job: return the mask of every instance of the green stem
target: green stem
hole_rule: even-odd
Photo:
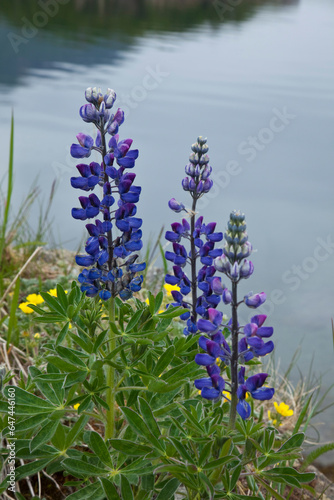
[[[237,306],[237,282],[232,281],[232,327],[231,331],[232,343],[231,370],[231,395],[230,416],[229,425],[230,429],[234,429],[235,427],[237,400],[238,378],[238,329]]]
[[[109,409],[106,413],[107,420],[106,424],[105,433],[105,440],[107,440],[114,437],[115,429],[115,368],[108,365],[106,369],[106,381],[108,388],[106,394],[106,401],[109,407]],[[109,301],[109,321],[114,323],[115,315],[115,300],[113,296]],[[114,333],[109,326],[109,349],[111,353],[116,347],[116,338]]]

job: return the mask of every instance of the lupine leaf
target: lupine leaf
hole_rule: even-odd
[[[49,458],[40,459],[30,463],[24,465],[17,468],[15,472],[15,480],[18,481],[23,478],[34,475],[35,474],[46,467],[53,459],[53,456],[51,459]]]
[[[92,498],[99,500],[105,497],[105,494],[100,483],[96,482],[84,487],[66,497],[67,499],[68,500],[88,500]],[[119,500],[119,497],[115,497],[115,499]],[[94,497],[91,496],[94,495]]]
[[[179,438],[174,438],[170,437],[169,440],[173,445],[177,451],[178,451],[182,458],[192,464],[194,463],[194,459],[192,457],[188,452],[181,442]]]
[[[68,448],[73,444],[76,438],[83,428],[84,428],[88,421],[90,417],[85,415],[81,415],[77,421],[75,423],[70,429],[66,436],[65,443],[65,447]]]
[[[103,478],[99,478],[100,483],[101,482],[103,490],[107,498],[107,500],[121,500],[114,485],[111,481],[106,478],[101,477]]]
[[[35,416],[33,416],[16,423],[15,428],[16,432],[19,432],[29,430],[34,428],[38,425],[40,425],[47,420],[47,417],[42,417],[39,415]]]
[[[56,297],[51,296],[49,293],[45,292],[41,292],[41,295],[51,311],[54,312],[54,311],[61,315],[62,317],[67,319],[67,316],[66,311],[63,307],[59,302]]]
[[[298,448],[302,445],[305,438],[305,434],[303,433],[298,433],[293,435],[287,440],[286,440],[278,450],[278,452],[280,452],[284,450],[289,450],[294,448]]]
[[[255,478],[256,481],[260,482],[271,495],[277,500],[285,500],[284,498],[262,479],[260,476],[256,475]]]
[[[174,478],[173,478],[166,483],[156,498],[156,500],[170,500],[174,498],[174,494],[178,488],[180,483],[178,479]]]
[[[63,327],[59,333],[56,340],[56,344],[54,345],[58,346],[60,345],[66,336],[67,332],[68,334],[69,324],[71,323],[67,322]]]
[[[155,314],[159,311],[161,304],[163,300],[163,292],[161,291],[156,295],[155,299],[154,314]]]
[[[42,399],[35,395],[24,390],[19,387],[13,386],[5,386],[7,387],[3,390],[8,398],[8,389],[15,388],[15,400],[17,405],[29,405],[40,408],[48,409],[52,409],[55,407],[48,401]]]
[[[30,444],[30,449],[32,452],[51,439],[54,434],[55,433],[58,426],[58,420],[53,420],[55,421],[49,421],[48,423],[44,424],[40,430],[34,437],[31,441]]]
[[[170,345],[164,352],[159,359],[153,371],[153,374],[158,377],[165,369],[170,363],[174,357],[175,349],[173,345]]]
[[[93,451],[101,461],[102,462],[107,466],[111,468],[113,468],[113,463],[111,459],[110,454],[106,445],[104,441],[100,435],[96,432],[95,431],[90,434],[90,445]]]
[[[108,441],[114,449],[123,453],[130,456],[143,456],[148,454],[152,449],[148,446],[122,439],[109,439]]]
[[[79,365],[79,367],[86,368],[86,365],[81,359],[73,350],[63,346],[58,346],[56,349],[57,353],[64,359],[64,358],[72,364],[78,367],[77,365]]]
[[[150,431],[146,424],[140,416],[133,410],[127,407],[121,407],[121,410],[129,423],[134,429],[137,433],[138,431],[140,435],[142,435],[156,448],[164,452],[165,450],[164,446],[162,441],[158,441],[154,435]]]
[[[62,461],[62,463],[64,466],[65,470],[69,471],[74,475],[79,474],[79,476],[85,476],[89,477],[94,476],[99,476],[107,473],[107,470],[100,467],[95,466],[91,464],[78,459],[67,458]]]
[[[229,462],[236,459],[236,457],[231,456],[227,456],[225,457],[224,457],[211,461],[203,466],[203,470],[210,470],[216,468]]]
[[[131,331],[137,324],[139,322],[144,311],[143,310],[139,310],[141,311],[138,311],[133,315],[126,328],[125,331],[127,333],[131,332]]]
[[[161,432],[157,423],[154,417],[151,409],[147,401],[140,397],[138,399],[141,414],[148,427],[154,436],[158,439],[160,438],[161,434]]]
[[[49,362],[61,370],[65,371],[66,372],[73,372],[77,371],[77,367],[73,364],[68,362],[57,356],[51,355],[50,355],[46,357],[47,361]]]
[[[132,489],[130,484],[127,478],[123,475],[121,477],[121,492],[122,498],[128,500],[132,500],[134,499]]]

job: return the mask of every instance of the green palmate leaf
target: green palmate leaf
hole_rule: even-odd
[[[103,343],[108,332],[109,331],[105,330],[98,335],[94,343],[93,352],[93,353],[97,353],[98,349],[100,348]]]
[[[179,316],[183,314],[184,312],[184,308],[170,306],[167,310],[162,313],[159,314],[159,319],[171,319]],[[154,304],[151,313],[154,310]]]
[[[100,467],[95,466],[91,464],[78,459],[67,458],[62,461],[65,469],[71,473],[76,477],[88,477],[95,476],[106,475],[108,471]]]
[[[211,494],[211,498],[213,498],[214,492],[214,488],[211,482],[208,478],[203,472],[199,472],[198,476],[201,482],[204,486]]]
[[[90,445],[92,450],[101,461],[103,463],[108,467],[113,468],[113,463],[111,459],[110,454],[106,445],[104,441],[101,437],[97,432],[92,432],[90,435]]]
[[[33,416],[16,423],[15,428],[16,432],[20,432],[32,429],[44,423],[47,419],[47,417],[43,417],[39,415],[35,416]]]
[[[91,395],[87,395],[80,404],[79,409],[78,407],[78,412],[79,416],[81,414],[88,409],[90,405],[92,400],[92,396]]]
[[[86,368],[86,364],[82,360],[72,349],[67,348],[63,346],[58,346],[56,349],[57,353],[61,356],[61,358],[65,359],[72,364],[77,367]]]
[[[161,291],[156,295],[155,300],[154,314],[156,314],[159,310],[163,300],[163,292]]]
[[[45,374],[41,374],[34,377],[34,382],[36,383],[37,381],[50,382],[63,382],[65,378],[65,375],[62,373],[53,373],[47,374],[49,373]]]
[[[62,342],[66,336],[68,332],[69,328],[69,322],[67,322],[63,327],[59,333],[56,340],[56,346],[59,346]]]
[[[52,445],[56,447],[57,449],[61,451],[65,449],[65,427],[59,422],[55,433],[51,441]]]
[[[184,380],[178,380],[172,384],[168,383],[165,381],[161,379],[157,379],[155,380],[151,380],[148,385],[148,390],[152,392],[162,394],[176,390],[184,384]]]
[[[192,363],[183,364],[176,368],[178,369],[172,369],[168,372],[162,376],[162,379],[166,381],[170,384],[172,384],[176,381],[181,380],[185,381],[185,378],[189,378],[193,379],[199,376],[203,375],[203,370],[194,362],[190,362]]]
[[[174,494],[177,490],[179,486],[180,483],[178,479],[174,478],[172,479],[166,483],[156,498],[156,500],[170,500],[172,499]]]
[[[4,391],[8,399],[9,390],[14,389],[15,393],[15,399],[16,405],[30,405],[39,408],[48,409],[52,409],[55,407],[51,403],[36,396],[18,387],[14,386],[6,386]]]
[[[44,292],[41,292],[41,295],[48,306],[51,312],[56,312],[64,318],[67,319],[66,309],[62,306],[58,298],[52,296],[48,293]]]
[[[118,439],[109,439],[108,442],[114,449],[126,455],[133,456],[143,456],[148,454],[153,449],[148,446],[133,442],[128,440]]]
[[[200,467],[202,467],[203,463],[204,463],[210,454],[212,445],[213,443],[209,441],[209,442],[204,445],[200,454],[198,462]]]
[[[122,475],[121,478],[121,494],[123,499],[132,500],[134,500],[134,498],[131,486],[128,480],[125,476]]]
[[[301,489],[301,485],[297,478],[293,476],[289,475],[285,475],[271,474],[269,472],[265,471],[266,472],[262,472],[262,475],[270,481],[274,482],[279,483],[287,484]]]
[[[188,471],[186,466],[185,465],[171,464],[166,464],[157,467],[154,472],[156,473],[165,472],[169,472],[173,474],[178,473],[187,473],[191,471]]]
[[[65,372],[73,372],[77,371],[77,367],[73,364],[58,357],[53,355],[50,355],[46,357],[47,361],[49,362],[61,370]]]
[[[101,483],[104,492],[106,496],[107,500],[121,500],[113,483],[109,480],[105,478],[98,478]],[[124,499],[125,500],[126,497],[123,497]]]
[[[180,438],[171,438],[173,437],[167,439],[173,444],[174,448],[178,451],[182,458],[188,462],[189,464],[193,464],[194,463],[194,459],[192,457],[183,445],[180,440]]]
[[[58,426],[58,420],[53,420],[55,421],[50,421],[43,425],[39,432],[36,435],[31,441],[30,444],[30,449],[32,452],[48,441],[50,441],[56,430]]]
[[[69,332],[69,336],[86,352],[89,354],[91,354],[93,350],[93,344],[87,335],[85,338],[85,340],[81,337],[83,337],[83,335],[81,331],[80,336],[71,332]]]
[[[153,371],[153,374],[158,377],[165,369],[169,365],[173,358],[174,357],[175,349],[173,345],[172,345],[166,349],[159,359]]]
[[[295,448],[300,448],[305,438],[305,434],[303,433],[298,433],[293,435],[289,438],[289,439],[285,441],[281,447],[279,448],[278,452],[281,452],[285,450],[288,451]]]
[[[80,489],[74,493],[66,497],[67,499],[68,500],[88,500],[92,499],[96,500],[100,500],[105,498],[105,493],[100,483],[99,482],[95,482],[85,487]],[[115,500],[119,500],[119,497],[115,497],[114,496]],[[114,500],[112,497],[107,497],[108,499],[111,498]]]
[[[303,483],[307,483],[313,480],[316,474],[312,473],[301,473],[299,472],[295,469],[291,467],[276,467],[268,471],[266,471],[266,473],[270,473],[272,475],[289,475],[297,478],[299,482]]]
[[[137,324],[140,320],[142,316],[144,311],[143,310],[139,310],[141,311],[138,311],[133,315],[131,319],[128,323],[126,328],[125,331],[127,333],[131,332],[131,331]]]
[[[48,408],[34,406],[22,405],[17,405],[19,404],[15,405],[15,414],[19,416],[28,415],[28,416],[40,414],[49,414],[54,411],[53,410],[54,407],[46,407]],[[8,403],[0,401],[0,412],[7,413],[8,413]]]
[[[87,377],[87,371],[80,371],[82,370],[76,372],[72,372],[66,375],[66,378],[63,385],[65,387],[69,387],[73,385],[74,384],[83,382]]]
[[[15,480],[18,481],[26,477],[31,476],[35,474],[46,467],[53,460],[53,456],[51,459],[49,458],[40,459],[30,463],[24,465],[17,468],[15,472]]]
[[[62,395],[61,393],[58,395],[50,384],[40,379],[40,377],[43,374],[35,367],[31,366],[29,369],[31,376],[34,377],[34,381],[36,385],[43,395],[53,404],[59,406],[62,402]],[[50,374],[46,374],[46,376],[50,376]],[[62,376],[64,380],[64,375],[62,375]]]
[[[238,480],[239,479],[242,468],[242,467],[241,463],[239,466],[237,466],[233,472],[232,477],[230,483],[230,488],[232,491],[235,487]]]
[[[57,284],[57,288],[56,286],[57,292],[57,298],[59,302],[65,311],[67,310],[68,305],[68,301],[67,297],[63,288],[60,284]]]
[[[68,433],[65,440],[65,447],[68,448],[73,444],[75,440],[79,433],[80,433],[87,423],[89,419],[89,416],[81,415],[80,417],[73,426]]]
[[[177,404],[175,403],[171,403],[171,404],[164,406],[163,407],[159,409],[154,411],[153,413],[155,417],[160,417],[167,414],[169,415],[173,410],[177,409]]]
[[[140,411],[143,418],[148,427],[154,436],[158,439],[160,438],[161,434],[161,432],[157,423],[154,417],[151,409],[147,401],[140,397],[138,399]]]
[[[216,468],[229,462],[233,460],[236,460],[236,457],[232,456],[228,456],[224,457],[211,461],[203,466],[203,470],[211,470]]]
[[[148,440],[152,446],[164,453],[165,449],[163,442],[158,440],[150,431],[146,424],[140,416],[133,410],[127,407],[121,407],[121,411],[122,411],[130,426],[137,432]]]
[[[155,467],[155,466],[151,465],[150,461],[146,460],[141,459],[143,458],[139,458],[133,462],[125,467],[122,468],[121,473],[122,474],[130,476],[133,476],[133,474],[139,475],[144,474],[149,474],[149,473],[154,471]]]

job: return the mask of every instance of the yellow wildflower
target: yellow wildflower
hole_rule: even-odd
[[[39,339],[40,338],[40,334],[38,333],[37,332],[34,336],[35,339]]]
[[[80,405],[79,403],[76,404],[72,407],[76,410],[78,410],[78,409]]]
[[[54,289],[50,289],[47,293],[51,295],[52,296],[57,297],[57,290],[55,287]]]
[[[44,302],[44,300],[40,294],[29,294],[26,299],[28,303],[35,305],[38,305]]]
[[[229,392],[227,391],[223,391],[223,394],[228,401],[232,400],[231,399],[231,396]]]
[[[283,402],[281,402],[278,406],[277,402],[274,402],[275,410],[276,408],[277,413],[285,417],[292,416],[294,412],[293,411],[292,409],[289,409],[289,405],[288,405]]]
[[[146,297],[145,302],[148,306],[149,304],[149,299],[147,298]]]
[[[172,293],[170,292],[177,290],[175,291],[180,291],[180,287],[179,287],[176,285],[164,284],[164,287],[167,293],[167,296],[170,297],[172,296]]]
[[[30,303],[26,302],[24,302],[20,304],[19,307],[22,311],[23,312],[26,314],[30,314],[34,312],[28,305]]]

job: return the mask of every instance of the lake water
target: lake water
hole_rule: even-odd
[[[69,248],[75,249],[82,237],[84,224],[72,219],[70,213],[78,194],[68,184],[76,163],[69,157],[69,148],[77,133],[92,130],[79,119],[78,110],[84,102],[84,89],[89,86],[113,87],[118,95],[117,104],[126,110],[126,119],[121,128],[121,137],[132,137],[140,152],[136,167],[137,179],[144,189],[138,211],[143,218],[144,240],[157,235],[163,223],[168,226],[175,218],[166,205],[171,197],[188,201],[180,185],[191,146],[199,134],[207,136],[215,186],[201,208],[207,221],[215,220],[223,230],[231,210],[238,207],[246,214],[250,239],[256,251],[252,256],[256,271],[244,290],[266,291],[269,299],[263,309],[270,317],[270,323],[275,327],[276,357],[285,368],[301,343],[299,367],[304,376],[308,374],[312,357],[314,373],[323,375],[323,388],[329,387],[334,378],[334,356],[331,322],[334,312],[334,240],[333,165],[334,3],[330,0],[315,0],[258,2],[231,0],[227,2],[192,1],[184,2],[125,1],[121,2],[59,1],[53,14],[43,14],[37,1],[0,2],[0,116],[1,174],[5,173],[8,157],[9,128],[11,109],[15,112],[15,200],[21,200],[32,182],[36,180],[47,200],[52,181],[57,178],[58,186],[52,211],[54,217],[53,232],[57,241]],[[324,440],[333,440],[333,411],[325,415],[327,424],[319,429]]]

